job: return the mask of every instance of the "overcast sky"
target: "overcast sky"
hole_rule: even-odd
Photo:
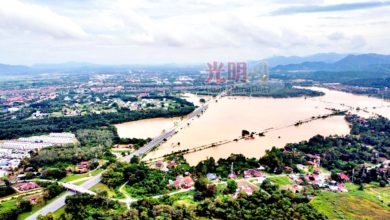
[[[323,52],[356,53],[372,52],[390,54],[390,1],[380,0],[197,0],[42,0],[0,0],[0,63],[19,64],[48,63],[59,63],[71,61],[107,64],[156,63],[193,63],[197,62],[246,60],[260,59],[276,55],[305,55]]]

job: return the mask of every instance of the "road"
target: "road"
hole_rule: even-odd
[[[172,128],[169,129],[162,134],[155,138],[147,144],[141,148],[134,152],[128,155],[123,158],[123,161],[130,162],[131,158],[134,156],[141,156],[149,152],[155,147],[174,135],[179,127],[201,114],[208,108],[208,103],[201,106],[196,109],[186,117],[186,119],[181,121],[180,123]]]

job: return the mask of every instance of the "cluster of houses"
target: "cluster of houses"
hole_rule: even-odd
[[[175,180],[169,180],[169,182],[167,185],[168,188],[181,189],[188,189],[194,186],[194,182],[189,172],[185,172],[184,175],[178,175]],[[168,170],[177,166],[177,165],[176,161],[172,160],[172,161],[165,162],[161,161],[158,161],[154,164],[156,168],[157,168],[165,172],[170,171]]]
[[[70,133],[51,133],[48,135],[34,136],[30,137],[22,138],[11,140],[4,141],[0,143],[0,149],[10,149],[25,150],[29,151],[39,149],[37,150],[47,147],[49,147],[57,145],[61,145],[72,144],[77,142],[77,140],[74,134]]]
[[[16,103],[21,103],[33,100],[40,100],[56,98],[54,97],[57,95],[56,90],[61,86],[53,86],[51,85],[43,88],[41,87],[37,88],[11,89],[1,90],[0,88],[0,97],[5,97],[1,99],[0,105],[1,104],[5,104],[3,105],[11,106]]]
[[[318,167],[316,169],[315,167],[313,173],[307,173],[303,175],[293,173],[288,175],[288,177],[295,183],[285,189],[290,190],[296,192],[300,191],[304,188],[302,183],[305,182],[310,185],[316,185],[321,188],[325,189],[329,189],[330,191],[337,192],[348,192],[348,190],[343,183],[344,182],[348,182],[349,180],[349,176],[343,173],[339,173],[338,175],[341,182],[339,183],[338,183],[330,178],[330,174],[326,174],[322,173]]]
[[[163,100],[153,99],[143,99],[136,101],[130,102],[132,101],[124,102],[119,99],[117,100],[113,100],[121,107],[123,107],[133,111],[134,110],[153,109],[159,109],[161,108],[165,110],[168,110],[169,105],[170,105],[165,98]],[[139,97],[143,97],[144,93],[142,93],[137,96]]]
[[[32,119],[40,119],[47,118],[51,115],[48,113],[44,113],[40,111],[38,111],[34,112],[31,116]]]
[[[9,172],[18,168],[22,160],[26,158],[30,157],[30,151],[38,150],[46,147],[59,146],[76,143],[77,140],[74,134],[70,133],[51,133],[48,135],[34,136],[25,138],[21,138],[13,140],[9,140],[0,142],[0,177],[8,176]]]
[[[84,102],[89,103],[89,112],[96,114],[98,114],[110,112],[110,113],[117,112],[115,105],[119,106],[121,108],[125,108],[134,111],[138,110],[151,109],[157,109],[162,108],[167,110],[169,106],[169,102],[165,99],[161,100],[155,99],[143,99],[141,98],[149,95],[149,93],[140,93],[135,96],[142,99],[133,101],[124,101],[119,98],[108,98],[102,101],[99,97],[96,97],[94,101],[92,96],[88,96],[81,101],[81,98],[77,99],[77,96],[73,97],[72,101],[77,101],[81,103]],[[77,103],[63,108],[61,113],[65,116],[75,116],[82,115],[85,110],[84,105]],[[43,113],[36,115],[37,112],[32,115],[33,118],[41,117]],[[63,100],[67,101],[72,100],[68,96]],[[96,104],[101,103],[104,107]],[[42,116],[46,117],[47,115]]]

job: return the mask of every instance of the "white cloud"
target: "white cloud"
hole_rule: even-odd
[[[20,63],[82,61],[105,63],[192,62],[203,62],[212,59],[257,59],[275,55],[302,55],[320,52],[341,52],[346,53],[371,52],[390,53],[390,48],[382,47],[389,41],[390,15],[385,8],[372,8],[364,10],[323,12],[317,13],[304,13],[276,16],[270,16],[271,12],[283,8],[303,6],[308,4],[313,6],[351,3],[353,0],[270,0],[266,1],[250,0],[197,0],[193,1],[179,0],[88,0],[82,1],[76,0],[58,1],[40,0],[0,1],[0,62]]]
[[[18,30],[24,32],[31,32],[41,34],[49,35],[53,37],[60,38],[78,38],[85,37],[86,35],[82,28],[73,22],[68,18],[57,14],[51,10],[47,7],[36,5],[24,3],[16,0],[5,0],[1,1],[0,14],[0,28],[10,30]]]
[[[338,41],[342,39],[344,39],[344,34],[340,32],[334,32],[328,36],[328,38],[329,40]]]

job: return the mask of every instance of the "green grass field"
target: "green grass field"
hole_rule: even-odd
[[[273,176],[275,177],[270,176],[269,178],[266,178],[270,181],[276,184],[281,185],[286,185],[291,184],[293,183],[291,179],[289,177],[285,176]]]
[[[11,208],[16,207],[16,205],[17,199],[11,199],[9,200],[8,200],[4,202],[0,203],[0,208],[3,209],[7,209]]]
[[[178,193],[172,196],[172,197],[176,197],[178,200],[173,203],[176,205],[184,205],[191,206],[195,207],[197,203],[193,198],[195,193],[195,191],[193,190],[185,192],[182,193]]]
[[[87,177],[89,177],[89,173],[85,173],[83,174],[74,174],[67,176],[60,180],[60,182],[66,182],[75,181],[75,180]],[[92,177],[93,176],[97,175],[98,174],[103,171],[100,169],[98,169],[91,172]]]
[[[54,212],[53,215],[54,219],[59,219],[61,215],[65,213],[65,210],[66,206],[64,206]]]
[[[349,193],[320,192],[310,203],[319,211],[324,214],[330,219],[390,219],[390,207],[388,206],[390,187],[381,188],[371,185],[366,185],[366,189],[363,191],[358,190],[358,185],[348,185]]]

